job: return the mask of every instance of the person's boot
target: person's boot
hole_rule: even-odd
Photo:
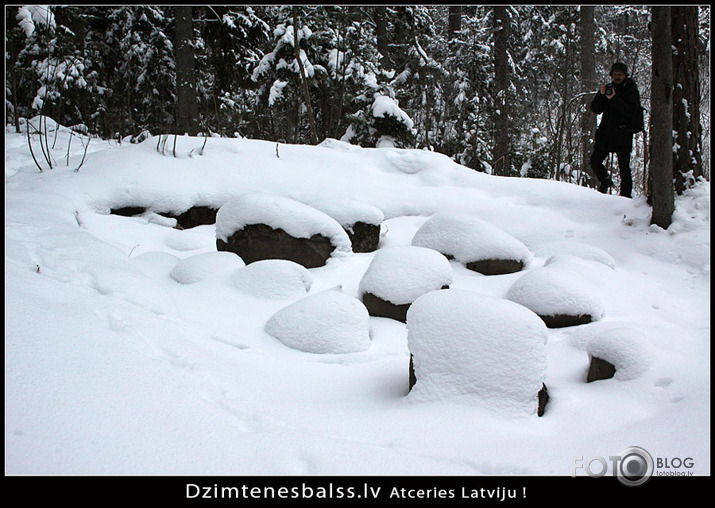
[[[602,193],[607,193],[609,189],[609,188],[613,186],[613,182],[611,178],[607,178],[601,182],[598,188],[598,191]]]

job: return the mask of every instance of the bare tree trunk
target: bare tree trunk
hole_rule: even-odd
[[[336,91],[338,96],[336,110],[336,119],[328,125],[328,132],[331,137],[336,138],[340,138],[339,130],[341,126],[341,120],[343,116],[343,110],[345,99],[345,77],[346,65],[345,63],[346,57],[341,64],[340,59],[340,53],[345,57],[345,51],[340,43],[337,44],[336,59],[336,73],[337,89]],[[344,26],[341,18],[339,18],[338,41],[345,41],[344,33]]]
[[[581,6],[580,32],[581,40],[581,55],[580,70],[581,92],[585,94],[596,89],[595,70],[595,54],[594,33],[595,27],[593,6]],[[593,142],[595,131],[595,124],[594,117],[589,107],[593,95],[589,94],[584,96],[582,103],[580,119],[582,164],[581,163],[582,174],[587,175],[585,183],[590,187],[596,187],[597,179],[590,165],[590,157],[593,150]]]
[[[424,118],[424,144],[425,148],[430,149],[432,148],[430,142],[431,112],[431,98],[430,91],[428,86],[427,71],[422,68],[418,73],[421,92],[425,109]]]
[[[377,49],[381,56],[381,64],[385,67],[389,67],[390,60],[387,30],[386,7],[382,6],[376,6],[375,11],[376,34],[377,40]]]
[[[495,78],[494,130],[493,170],[496,175],[508,175],[511,166],[509,137],[510,123],[508,105],[509,65],[507,54],[510,19],[506,6],[496,6],[494,10],[494,56]]]
[[[177,97],[177,134],[185,134],[194,135],[198,134],[198,106],[196,80],[194,67],[193,28],[192,7],[183,5],[175,6],[176,20],[176,75]]]
[[[682,194],[688,183],[688,178],[696,178],[702,175],[702,147],[700,121],[700,86],[698,58],[698,6],[679,6],[672,8],[672,44],[674,49],[673,60],[673,130],[677,133],[676,142],[678,148],[674,155],[674,168],[675,188],[678,195]]]
[[[448,26],[449,34],[448,39],[453,39],[461,29],[461,12],[462,8],[460,4],[455,6],[450,6],[448,12]]]
[[[568,72],[570,65],[570,37],[566,37],[565,55],[561,95],[561,106],[557,125],[556,142],[553,165],[556,180],[564,181],[565,177],[562,159],[563,145],[567,119],[569,98],[568,97],[568,81],[569,79]]]
[[[666,229],[671,225],[674,208],[673,168],[673,138],[672,133],[673,111],[673,83],[671,29],[671,7],[651,6],[652,19],[651,28],[653,41],[652,46],[651,122],[651,150],[652,212],[651,223]]]
[[[18,87],[17,82],[18,78],[17,77],[18,70],[12,71],[8,69],[8,72],[10,72],[11,80],[11,91],[13,99],[13,111],[15,127],[15,131],[19,134],[21,130],[19,115],[18,102],[18,95],[17,91]]]
[[[300,50],[298,32],[298,7],[294,5],[292,9],[293,15],[293,21],[294,43],[295,57],[297,61],[300,72],[304,96],[306,103],[308,117],[310,126],[311,140],[313,145],[317,145],[318,141],[314,115],[313,112],[307,80],[303,63],[300,54]]]

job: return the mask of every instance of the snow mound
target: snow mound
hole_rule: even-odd
[[[325,140],[317,145],[318,146],[323,148],[332,149],[349,152],[353,152],[362,150],[363,148],[357,145],[354,145],[350,143],[332,138],[326,138]]]
[[[422,247],[412,246],[395,246],[380,250],[374,257],[359,284],[359,296],[368,293],[397,305],[409,304],[425,293],[450,285],[453,280],[453,270],[448,260],[441,254],[434,250]]]
[[[308,238],[318,234],[330,239],[332,245],[336,248],[336,252],[350,253],[352,249],[350,240],[347,234],[337,221],[323,212],[305,204],[286,197],[258,192],[251,192],[231,199],[218,210],[216,221],[216,235],[218,239],[225,241],[237,231],[242,230],[246,225],[264,224],[274,229],[281,229],[295,238]]]
[[[597,247],[590,244],[574,241],[555,241],[547,244],[537,249],[536,254],[541,257],[548,258],[559,255],[570,255],[585,259],[599,262],[615,270],[616,264],[612,256],[605,251]]]
[[[537,413],[538,403],[537,395],[545,381],[547,328],[539,317],[524,307],[510,301],[491,297],[468,291],[451,289],[431,292],[419,297],[409,309],[407,319],[408,341],[417,380],[409,395],[410,400],[422,402],[451,400],[483,404],[495,409],[532,414]]]
[[[601,332],[588,341],[586,348],[590,358],[595,357],[609,362],[616,368],[615,379],[622,380],[630,380],[638,377],[648,370],[652,361],[652,356],[647,348],[645,337],[638,331],[632,328],[623,327],[614,328]]]
[[[148,276],[166,275],[168,273],[180,262],[180,258],[170,253],[162,251],[150,251],[145,253],[131,257],[131,261],[136,264],[137,264],[141,272]]]
[[[465,213],[451,212],[442,212],[434,215],[423,224],[413,237],[412,245],[430,248],[449,256],[464,264],[491,259],[506,259],[522,262],[525,267],[532,259],[531,253],[523,243],[499,228],[483,220]]]
[[[177,251],[186,252],[205,248],[206,244],[205,237],[190,230],[175,230],[173,229],[166,233],[163,239],[165,245],[170,248]]]
[[[309,353],[326,354],[336,354],[360,352],[368,349],[371,343],[369,332],[369,316],[367,310],[361,302],[355,298],[346,295],[339,290],[331,289],[304,298],[276,312],[267,322],[265,328],[266,332],[279,340],[288,347]]]
[[[592,294],[591,283],[577,271],[572,268],[570,256],[557,256],[549,259],[547,264],[542,267],[529,271],[512,284],[506,295],[507,299],[524,306],[543,317],[566,316],[590,316],[590,321],[598,321],[603,317],[604,309],[600,300]]]
[[[27,122],[34,132],[40,131],[53,132],[58,130],[63,127],[58,124],[52,117],[39,115],[32,118]]]
[[[311,206],[325,213],[337,221],[344,229],[348,229],[358,222],[374,225],[380,225],[384,219],[384,213],[378,208],[369,204],[353,200],[325,199],[311,203]]]
[[[279,259],[268,259],[254,262],[235,271],[231,277],[231,283],[241,291],[257,298],[272,299],[290,299],[305,296],[312,286],[313,278],[308,269],[299,264],[292,261]]]
[[[421,172],[429,167],[428,161],[421,152],[417,150],[401,149],[382,150],[383,159],[385,162],[385,167],[391,170],[406,174],[411,175]],[[382,136],[378,142],[377,148],[396,148],[391,137],[387,136]]]
[[[185,284],[192,284],[210,277],[216,277],[230,272],[245,265],[242,259],[235,254],[230,252],[222,251],[220,252],[209,252],[188,257],[182,260],[171,270],[170,274],[171,278],[180,283]]]

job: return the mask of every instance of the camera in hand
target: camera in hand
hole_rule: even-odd
[[[609,96],[613,94],[614,92],[614,87],[612,83],[606,84],[605,95]]]

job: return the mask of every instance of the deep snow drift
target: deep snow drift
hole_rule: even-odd
[[[437,153],[387,148],[364,149],[331,139],[314,148],[243,139],[207,139],[179,137],[175,154],[158,152],[156,136],[138,145],[93,140],[83,167],[76,134],[68,166],[65,161],[69,135],[62,129],[53,148],[57,167],[40,172],[30,157],[25,136],[5,132],[5,326],[6,470],[7,474],[448,475],[571,475],[574,457],[612,456],[629,446],[642,446],[654,457],[691,457],[695,474],[710,474],[710,282],[709,183],[702,183],[678,199],[674,224],[666,231],[649,225],[650,209],[642,196],[631,200],[555,181],[501,178],[474,172]],[[451,291],[469,292],[469,299],[429,294],[420,301],[412,339],[422,357],[441,350],[448,365],[421,360],[420,372],[437,375],[408,395],[408,325],[387,318],[366,317],[359,305],[360,282],[377,254],[389,248],[410,246],[416,232],[436,213],[469,214],[519,241],[531,252],[524,271],[487,277],[451,260]],[[363,204],[384,217],[379,251],[356,254],[343,249],[324,266],[307,270],[286,262],[244,262],[216,249],[216,225],[180,230],[166,214],[179,214],[194,205],[217,207],[254,191],[264,194],[279,217],[284,197],[306,205],[329,200]],[[545,329],[526,305],[544,303],[568,283],[580,303],[597,307],[597,320],[589,324],[557,329]],[[590,354],[610,358],[619,368],[614,378],[585,383]],[[543,417],[537,417],[531,395],[543,380],[551,397]],[[109,210],[127,206],[150,209],[135,218],[112,215]],[[520,304],[506,298],[519,279],[528,277],[510,293],[520,295]],[[480,312],[469,314],[469,303],[488,302]],[[464,327],[490,337],[487,343],[464,331]],[[499,347],[513,329],[515,343]]]

